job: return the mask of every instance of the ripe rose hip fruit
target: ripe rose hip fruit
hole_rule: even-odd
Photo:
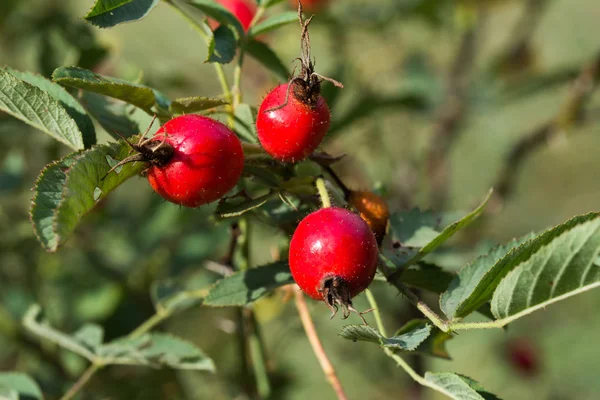
[[[302,4],[305,9],[309,12],[315,12],[319,11],[325,7],[329,2],[329,0],[302,0]],[[289,0],[289,2],[292,6],[296,7],[298,3],[298,0]]]
[[[359,212],[361,218],[367,223],[372,230],[378,243],[381,244],[386,232],[387,225],[389,218],[389,210],[385,201],[379,196],[372,192],[366,191],[351,191],[347,201]]]
[[[161,127],[152,138],[141,141],[137,144],[128,143],[137,153],[123,160],[118,165],[134,161],[148,162],[147,177],[150,184],[157,193],[170,202],[190,207],[196,207],[217,200],[235,186],[241,176],[244,164],[244,157],[241,143],[235,134],[222,123],[206,117],[192,114],[173,118]]]
[[[251,23],[257,11],[257,7],[256,3],[252,0],[217,0],[215,1],[229,11],[239,20],[245,31],[248,31]],[[216,29],[219,25],[218,21],[210,20],[209,24],[212,30]]]
[[[357,215],[345,209],[332,207],[321,209],[312,213],[302,220],[294,233],[290,243],[289,262],[292,275],[295,281],[306,294],[314,299],[324,301],[335,315],[338,305],[342,307],[344,319],[348,317],[349,311],[355,311],[350,300],[369,286],[373,279],[376,271],[378,250],[376,240],[369,226]]]
[[[276,159],[285,162],[297,162],[308,156],[318,147],[329,128],[331,116],[329,109],[324,99],[320,94],[321,81],[325,79],[340,87],[344,87],[340,83],[315,73],[313,61],[310,52],[310,41],[308,33],[308,29],[311,19],[304,21],[302,15],[302,8],[299,4],[298,14],[302,29],[301,40],[301,72],[288,83],[277,86],[265,98],[260,107],[257,118],[257,134],[260,142],[266,152]]]

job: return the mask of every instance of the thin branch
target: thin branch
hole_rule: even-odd
[[[80,377],[75,384],[71,387],[67,393],[61,397],[61,400],[70,400],[74,398],[83,388],[95,374],[102,366],[102,365],[96,363],[92,363],[84,373]]]
[[[296,288],[295,299],[296,306],[306,333],[315,354],[327,379],[332,386],[337,396],[338,400],[347,400],[347,396],[344,392],[343,388],[334,368],[327,356],[315,328],[313,321],[311,317],[302,291],[298,288]]]
[[[530,155],[544,146],[567,129],[583,124],[586,120],[583,110],[595,86],[600,79],[600,52],[593,61],[585,65],[574,82],[566,100],[556,116],[545,124],[526,135],[513,147],[506,158],[505,164],[495,184],[497,200],[504,201],[513,193],[516,178],[525,161]]]
[[[324,178],[318,178],[316,181],[316,185],[319,195],[320,196],[323,208],[327,208],[331,207],[331,200],[323,179]]]

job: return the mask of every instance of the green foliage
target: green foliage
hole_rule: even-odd
[[[231,62],[235,56],[237,48],[237,41],[233,31],[224,25],[220,25],[215,31],[212,31],[207,27],[206,31],[210,38],[206,62],[210,62],[223,64],[227,64]]]
[[[427,326],[431,331],[428,337],[416,347],[416,348],[412,350],[425,355],[447,359],[451,359],[446,347],[446,342],[454,337],[452,333],[443,332],[435,328],[431,328],[427,321],[423,319],[415,319],[408,322],[395,332],[394,336],[401,336],[408,333],[425,329]]]
[[[436,387],[440,391],[449,397],[456,400],[498,400],[498,397],[488,392],[484,389],[475,381],[467,377],[458,374],[450,373],[435,373],[427,372],[425,375],[425,380],[430,384]]]
[[[191,0],[189,4],[199,9],[209,17],[217,21],[223,26],[233,30],[238,38],[246,36],[243,27],[237,18],[221,5],[213,1],[207,0]]]
[[[248,37],[255,37],[280,28],[291,23],[298,22],[298,17],[297,12],[293,12],[285,12],[271,17],[262,22],[257,24],[250,29],[248,33]]]
[[[259,0],[257,1],[260,6],[266,8],[271,7],[283,1],[284,0]]]
[[[256,131],[255,119],[257,110],[249,105],[244,103],[237,105],[235,112],[235,124],[234,129],[240,138],[250,143],[258,143]]]
[[[93,7],[84,17],[90,23],[101,28],[109,28],[122,23],[132,22],[141,19],[150,13],[154,7],[158,4],[159,0],[97,0]]]
[[[204,305],[220,307],[231,306],[242,306],[254,302],[269,292],[277,288],[294,282],[291,276],[287,262],[277,262],[272,264],[254,268],[244,271],[236,273],[217,282],[215,286],[211,288],[204,301]]]
[[[268,193],[254,199],[248,197],[243,193],[237,196],[220,199],[217,210],[217,214],[222,218],[226,218],[237,217],[258,208],[262,206],[274,196],[275,192],[271,191]]]
[[[20,79],[12,74],[10,70],[3,68],[0,72],[0,110],[6,112],[28,124],[46,133],[75,150],[83,149],[87,145],[92,144],[95,140],[93,129],[86,119],[80,114],[78,108],[70,106],[71,99],[65,103],[61,102],[70,96],[65,92],[60,92],[49,84],[44,84],[60,97],[54,98],[52,94],[38,87],[40,79],[28,74],[26,79],[37,82],[35,85]],[[84,133],[70,113],[77,115],[77,119],[84,123],[83,127]],[[67,109],[72,108],[71,113]]]
[[[0,372],[0,398],[10,400],[28,399],[29,400],[40,400],[44,398],[39,387],[35,381],[27,375],[20,373],[4,372]]]
[[[406,331],[389,338],[384,337],[379,331],[366,325],[349,325],[344,327],[340,333],[340,336],[346,339],[354,341],[364,341],[376,343],[385,348],[395,349],[393,350],[414,351],[431,334],[431,328],[429,325],[419,326],[414,329]]]
[[[266,44],[261,41],[250,39],[245,45],[245,50],[254,58],[270,70],[280,79],[284,81],[289,80],[290,75],[287,68],[272,49]]]
[[[193,113],[206,110],[212,108],[229,104],[225,100],[197,96],[193,97],[180,98],[173,100],[170,105],[170,112],[173,114],[186,114]]]
[[[100,145],[86,151],[70,154],[62,159],[47,166],[41,173],[36,182],[30,213],[36,235],[44,247],[49,251],[56,251],[68,238],[73,232],[85,214],[92,210],[95,206],[113,190],[127,179],[140,173],[146,167],[142,162],[128,163],[118,168],[112,173],[107,175],[108,171],[119,161],[129,155],[130,149],[123,141],[107,145]]]

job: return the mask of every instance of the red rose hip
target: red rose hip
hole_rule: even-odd
[[[235,186],[242,173],[244,162],[243,152],[240,141],[230,129],[221,123],[207,117],[191,114],[174,118],[163,125],[156,133],[152,141],[158,146],[172,147],[172,155],[165,161],[158,163],[152,161],[147,173],[148,181],[155,191],[165,199],[174,203],[190,207],[196,207],[217,200]]]
[[[378,249],[374,235],[365,221],[359,216],[345,209],[332,207],[319,210],[310,214],[300,222],[291,240],[289,254],[289,262],[292,275],[295,281],[306,294],[316,300],[323,300],[335,314],[339,305],[344,310],[344,319],[349,315],[348,310],[354,311],[351,299],[369,286],[376,272]]]
[[[251,23],[257,11],[257,7],[256,3],[252,0],[216,0],[216,3],[218,3],[226,9],[237,18],[240,22],[245,31],[248,31]],[[218,21],[210,20],[209,24],[214,31],[219,25]]]

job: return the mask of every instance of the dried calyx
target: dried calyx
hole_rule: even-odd
[[[323,300],[332,312],[331,319],[338,313],[338,306],[342,308],[343,319],[347,319],[352,311],[356,313],[361,319],[366,326],[368,324],[362,314],[369,313],[372,309],[360,312],[355,309],[352,304],[350,291],[347,283],[341,278],[337,276],[331,276],[324,279],[322,283],[319,292],[323,295]]]

